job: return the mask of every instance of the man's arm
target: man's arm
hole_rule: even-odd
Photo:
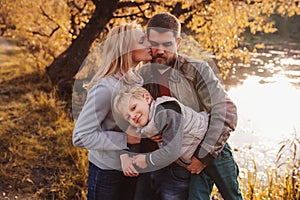
[[[205,165],[209,164],[213,159],[217,157],[222,150],[226,142],[229,137],[231,132],[235,129],[237,122],[237,113],[236,106],[228,96],[223,86],[219,80],[211,69],[206,62],[204,62],[197,65],[196,70],[196,74],[195,87],[199,100],[202,104],[205,110],[210,113],[210,120],[209,124],[208,129],[202,142],[197,149],[194,155]]]

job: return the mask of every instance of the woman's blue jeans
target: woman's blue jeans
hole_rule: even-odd
[[[238,178],[238,174],[239,172],[238,167],[232,156],[232,151],[229,145],[226,143],[222,151],[219,156],[215,159],[198,175],[195,174],[191,176],[189,194],[189,200],[210,200],[211,192],[212,192],[213,184],[215,183],[222,196],[226,200],[242,200],[243,198],[239,187]]]
[[[89,164],[88,179],[88,192],[87,196],[88,200],[133,200],[134,196],[137,178],[133,177],[128,177],[124,176],[122,171],[114,170],[104,170],[99,168],[90,162]]]

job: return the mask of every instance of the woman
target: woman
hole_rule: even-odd
[[[137,24],[132,23],[115,27],[110,31],[104,44],[102,63],[94,76],[88,85],[88,92],[85,104],[76,122],[73,134],[73,142],[75,146],[88,149],[89,168],[88,175],[88,199],[105,199],[109,200],[128,199],[133,199],[135,188],[136,177],[125,177],[121,170],[119,155],[127,148],[127,137],[118,126],[112,114],[111,104],[113,92],[121,77],[137,66],[142,61],[150,61],[152,57],[150,49],[150,45],[145,35]]]

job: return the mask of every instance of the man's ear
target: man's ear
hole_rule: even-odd
[[[146,92],[143,96],[147,103],[150,105],[150,104],[152,100],[152,98],[150,94],[147,93]]]
[[[182,41],[182,39],[183,38],[179,37],[176,39],[177,49],[179,47]]]

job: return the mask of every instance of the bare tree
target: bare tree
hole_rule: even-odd
[[[113,16],[113,11],[117,8],[118,0],[93,0],[96,7],[94,12],[89,22],[84,29],[82,29],[80,33],[76,39],[72,41],[72,44],[59,56],[48,66],[46,71],[50,78],[53,84],[57,86],[58,93],[65,99],[69,99],[71,97],[73,82],[74,84],[74,77],[78,71],[82,63],[88,54],[90,47],[93,42],[103,30],[108,22]]]

